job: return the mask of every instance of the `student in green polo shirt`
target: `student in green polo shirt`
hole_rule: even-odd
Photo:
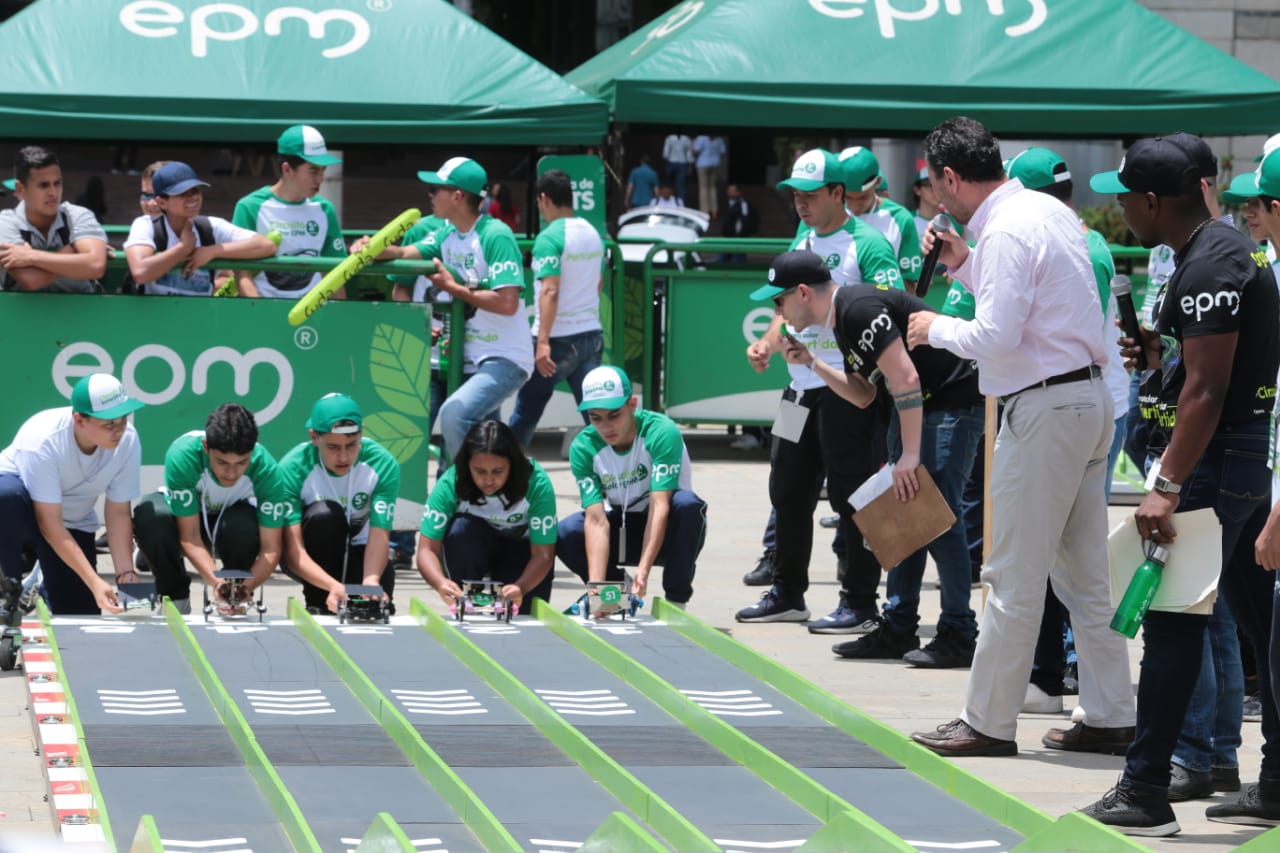
[[[345,257],[347,253],[336,211],[332,203],[319,194],[327,166],[341,164],[341,159],[329,152],[322,136],[314,127],[295,125],[285,130],[277,140],[277,166],[280,176],[273,185],[263,187],[239,200],[233,213],[232,224],[262,234],[277,232],[282,236],[276,257]],[[298,299],[318,283],[323,274],[316,272],[268,271],[253,273],[239,271],[236,277],[240,296]],[[333,295],[339,299],[345,298],[345,291],[341,289]]]
[[[888,198],[880,196],[876,191],[881,179],[880,164],[872,151],[866,147],[856,146],[842,150],[839,156],[845,175],[846,203],[851,214],[873,227],[888,239],[894,250],[907,291],[914,294],[922,265],[919,235],[913,214],[907,209]]]
[[[258,429],[253,413],[237,403],[226,403],[216,408],[207,418],[204,430],[188,432],[173,441],[165,455],[165,489],[142,497],[134,512],[135,539],[154,576],[158,594],[170,597],[181,612],[190,613],[190,581],[183,558],[189,561],[210,588],[210,598],[220,609],[232,606],[218,595],[219,582],[213,573],[220,568],[252,572],[253,577],[243,584],[250,593],[268,579],[279,563],[281,552],[281,529],[289,508],[281,499],[276,460],[258,440]]]
[[[550,599],[558,527],[554,491],[550,478],[537,462],[526,457],[511,428],[496,420],[483,420],[469,430],[453,465],[442,475],[428,497],[420,531],[417,565],[425,581],[440,594],[446,604],[454,605],[463,594],[460,583],[488,578],[502,585],[501,596],[527,615],[533,598]]]

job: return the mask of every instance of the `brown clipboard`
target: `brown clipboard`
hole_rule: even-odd
[[[931,476],[922,464],[915,469],[920,490],[912,500],[905,502],[899,501],[892,487],[854,514],[853,519],[873,553],[884,570],[889,570],[951,528],[956,521],[956,516],[941,494]]]

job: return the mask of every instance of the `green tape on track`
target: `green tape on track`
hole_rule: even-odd
[[[1027,837],[1031,837],[1053,825],[1054,819],[1049,815],[917,744],[893,728],[867,715],[791,670],[660,598],[655,600],[654,615],[691,640],[755,677],[770,684],[796,702],[847,733],[902,764],[909,770],[971,806]]]
[[[894,833],[728,723],[708,712],[654,672],[603,640],[575,620],[560,613],[540,599],[534,599],[534,616],[580,651],[635,688],[720,751],[753,772],[775,789],[827,824],[841,814],[850,815],[861,829],[857,849],[906,852],[915,850]]]
[[[578,849],[578,853],[618,853],[622,851],[629,853],[661,853],[667,849],[625,813],[615,811],[592,833]]]
[[[322,853],[321,845],[311,830],[297,803],[258,743],[249,724],[227,691],[183,618],[170,599],[164,598],[164,614],[171,631],[220,718],[244,758],[247,768],[279,820],[283,829],[298,853]]]
[[[388,813],[380,812],[362,837],[355,853],[418,853],[408,836]],[[290,599],[291,604],[295,599]]]
[[[153,815],[143,815],[141,819],[129,849],[129,853],[164,853],[164,845]]]
[[[38,614],[45,632],[46,642],[56,666],[59,679],[62,683],[67,718],[74,727],[79,751],[80,764],[86,775],[86,781],[95,803],[98,820],[102,828],[106,850],[111,851],[117,850],[105,802],[101,795],[101,789],[98,783],[86,743],[84,733],[60,654],[51,622],[51,615],[43,598],[37,597]],[[39,739],[37,722],[37,742],[42,744]]]
[[[412,762],[421,775],[461,817],[487,851],[499,853],[519,853],[523,848],[475,793],[426,742],[390,699],[385,696],[339,645],[304,608],[297,598],[290,598],[288,616],[317,651]]]
[[[1235,848],[1235,853],[1273,853],[1280,848],[1280,826],[1262,833]]]
[[[720,849],[713,840],[697,829],[673,807],[600,749],[493,658],[419,599],[413,598],[410,604],[410,614],[433,637],[477,674],[549,739],[610,792],[620,802],[643,820],[678,851],[719,853]]]
[[[1088,851],[1092,853],[1149,853],[1150,848],[1125,836],[1116,830],[1078,812],[1063,815],[1049,827],[1030,837],[1012,849],[1009,853],[1073,853],[1077,851]],[[1272,846],[1267,849],[1272,852],[1276,847]]]

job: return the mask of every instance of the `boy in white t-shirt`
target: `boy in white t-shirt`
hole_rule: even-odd
[[[121,612],[115,590],[97,574],[94,535],[100,523],[94,509],[98,498],[105,495],[105,522],[117,582],[137,574],[132,567],[133,536],[130,503],[140,495],[141,444],[128,416],[144,404],[127,396],[120,382],[108,374],[90,374],[78,382],[71,393],[71,406],[44,410],[30,417],[0,456],[0,568],[10,579],[19,579],[25,569],[23,548],[32,546],[42,567],[45,591],[52,614],[91,614]]]
[[[132,278],[150,294],[198,296],[211,296],[214,290],[212,271],[202,268],[219,259],[257,259],[273,255],[277,247],[271,240],[250,230],[236,227],[223,218],[200,216],[204,188],[210,185],[200,180],[193,168],[183,162],[171,161],[158,169],[151,178],[156,200],[163,213],[160,217],[141,216],[134,220],[124,246]]]

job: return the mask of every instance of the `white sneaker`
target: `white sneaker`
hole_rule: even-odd
[[[1078,723],[1084,723],[1086,719],[1085,709],[1081,706],[1078,705],[1073,711],[1071,715],[1071,720],[1073,724]]]
[[[1033,683],[1029,683],[1026,692],[1022,709],[1023,713],[1054,714],[1062,713],[1064,709],[1062,696],[1051,696]]]
[[[752,434],[743,434],[728,444],[730,449],[742,451],[749,451],[761,449],[762,444],[759,438]]]

